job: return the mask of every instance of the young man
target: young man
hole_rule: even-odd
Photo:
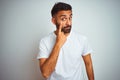
[[[52,17],[52,21],[55,26],[56,24],[56,31],[55,31],[51,33],[47,36],[41,39],[39,48],[40,50],[40,51],[37,58],[39,59],[40,67],[41,72],[44,77],[48,79],[46,80],[85,80],[83,73],[82,62],[82,57],[83,59],[85,64],[87,75],[89,80],[94,80],[94,76],[92,64],[91,55],[92,50],[89,45],[86,37],[79,34],[71,30],[72,26],[72,9],[71,5],[61,2],[57,2],[53,7],[51,11]]]

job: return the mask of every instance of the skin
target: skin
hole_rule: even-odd
[[[88,78],[88,80],[94,80],[94,74],[92,62],[91,55],[89,54],[81,57],[83,58],[85,65]]]
[[[72,11],[68,10],[69,11],[59,11],[58,14],[57,14],[52,18],[52,22],[56,25],[57,31],[59,28],[60,24],[63,24],[61,30],[63,32],[65,33],[63,34],[69,34],[71,30],[72,20]],[[68,15],[66,15],[67,12]]]
[[[69,35],[71,29],[72,21],[72,11],[70,10],[66,10],[68,11],[60,11],[55,15],[54,16],[53,18],[52,16],[52,20],[53,24],[57,25],[56,26],[56,29],[55,34],[57,35],[55,44],[49,57],[50,58],[43,58],[39,59],[40,68],[42,73],[43,77],[48,78],[54,70],[56,65],[60,50],[63,45],[66,41],[67,40],[67,36]],[[89,80],[94,80],[94,76],[92,62],[90,54],[89,54],[85,56],[82,56],[84,61],[88,77]]]

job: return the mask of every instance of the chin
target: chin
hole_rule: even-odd
[[[67,30],[62,31],[65,33],[63,34],[66,34],[71,32],[71,29]]]

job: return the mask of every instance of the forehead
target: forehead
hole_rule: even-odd
[[[65,11],[63,10],[64,11],[59,11],[56,15],[57,17],[68,16],[72,16],[72,11],[70,10]]]

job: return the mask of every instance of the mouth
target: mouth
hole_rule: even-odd
[[[64,27],[64,29],[70,29],[70,27]]]
[[[63,28],[65,29],[70,29],[72,27],[68,26],[66,27]]]
[[[64,33],[70,33],[71,29],[71,26],[65,26],[67,27],[63,27],[62,30]]]

